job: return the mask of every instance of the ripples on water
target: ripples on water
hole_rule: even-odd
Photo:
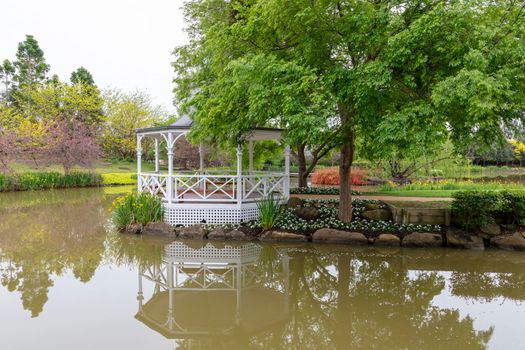
[[[522,330],[525,317],[525,254],[495,251],[471,252],[442,249],[387,249],[285,244],[260,245],[255,243],[229,244],[202,242],[184,242],[114,233],[108,223],[110,203],[115,196],[100,189],[86,189],[0,195],[0,349],[355,349],[522,349],[524,341]]]

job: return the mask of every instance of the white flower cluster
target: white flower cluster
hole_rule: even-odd
[[[381,202],[368,200],[361,200],[357,199],[353,201],[353,221],[349,223],[343,222],[338,219],[337,200],[305,200],[305,206],[311,206],[316,207],[319,211],[319,219],[310,221],[295,216],[294,209],[288,208],[282,208],[276,226],[282,229],[306,232],[312,232],[318,229],[325,228],[331,228],[345,230],[351,230],[369,232],[383,232],[404,233],[421,231],[422,232],[439,232],[443,229],[438,225],[428,225],[398,224],[388,221],[369,221],[362,218],[361,215],[365,209],[365,204],[372,204],[384,206]]]
[[[291,188],[290,191],[291,194],[307,194],[328,195],[339,195],[340,192],[338,187],[297,187],[295,188]],[[356,190],[352,190],[352,195],[358,195],[362,194],[360,192]]]

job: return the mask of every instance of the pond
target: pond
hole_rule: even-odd
[[[335,246],[306,244],[298,245],[281,244],[186,242],[149,237],[129,236],[115,233],[109,223],[111,202],[122,188],[107,188],[0,194],[0,349],[228,349],[466,349],[521,349],[524,343],[523,324],[525,317],[525,254],[495,251],[473,252],[444,249],[414,249]]]

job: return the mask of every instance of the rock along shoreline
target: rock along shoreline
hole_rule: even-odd
[[[435,248],[446,247],[481,251],[489,247],[510,251],[525,251],[525,232],[516,232],[500,235],[487,239],[460,231],[451,229],[443,233],[429,232],[412,232],[403,236],[390,233],[382,233],[374,237],[367,237],[364,233],[325,228],[316,230],[313,234],[309,235],[277,229],[255,232],[244,227],[229,228],[220,226],[210,229],[205,225],[195,225],[184,227],[175,227],[163,222],[153,222],[146,225],[134,224],[129,226],[121,232],[131,234],[141,234],[147,236],[161,236],[173,238],[196,240],[225,241],[248,241],[277,242],[293,242],[302,243],[306,242],[362,246],[370,245],[386,247]]]

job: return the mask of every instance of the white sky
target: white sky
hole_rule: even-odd
[[[97,85],[101,88],[116,87],[126,91],[141,90],[150,94],[154,103],[160,105],[170,112],[174,111],[172,90],[174,73],[170,64],[173,60],[172,51],[176,46],[186,43],[182,10],[183,0],[9,0],[0,0],[2,14],[0,20],[0,62],[7,58],[13,60],[16,54],[18,43],[24,40],[26,34],[33,34],[44,52],[46,61],[51,67],[50,74],[58,74],[62,81],[68,81],[72,71],[81,66],[86,67],[92,74]]]

